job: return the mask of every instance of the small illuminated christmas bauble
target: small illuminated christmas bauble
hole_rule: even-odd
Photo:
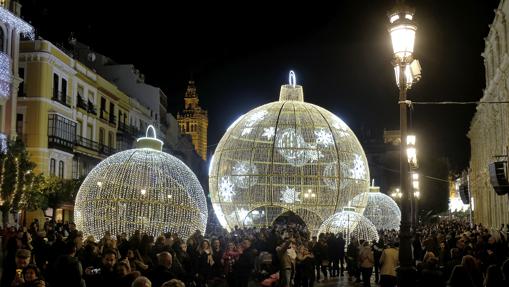
[[[355,196],[368,190],[369,184],[369,173],[367,161],[363,149],[352,130],[337,116],[318,106],[304,102],[302,86],[296,85],[293,76],[289,85],[282,85],[279,100],[256,108],[243,115],[230,126],[220,141],[211,160],[209,175],[209,184],[212,204],[219,221],[229,231],[235,227],[269,226],[281,215],[291,212],[300,217],[312,233],[316,232],[323,221],[346,206]],[[362,209],[368,198],[355,207]]]
[[[378,230],[400,230],[401,212],[396,202],[391,197],[380,192],[378,187],[370,187],[370,191],[356,196],[352,201],[352,205],[356,205],[358,201],[363,203],[365,195],[368,198],[366,206],[362,214],[373,223]]]
[[[130,235],[136,230],[155,236],[168,232],[179,234],[180,238],[187,239],[195,230],[199,230],[204,234],[207,220],[207,207],[204,192],[195,174],[181,160],[161,151],[162,142],[155,138],[155,129],[153,138],[145,137],[138,139],[136,148],[117,153],[100,162],[89,174],[85,179],[78,192],[75,204],[74,215],[77,228],[83,232],[85,236],[92,235],[97,240],[103,237],[106,231],[110,231],[112,235],[118,235],[124,232]]]
[[[371,242],[374,240],[378,241],[378,233],[376,227],[365,217],[359,213],[355,212],[355,208],[345,207],[342,211],[333,215],[322,223],[317,234],[328,233],[336,234],[341,233],[348,244],[352,238],[359,240],[369,241]]]

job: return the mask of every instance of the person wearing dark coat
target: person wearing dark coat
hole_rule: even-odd
[[[430,257],[425,263],[424,261],[423,267],[420,278],[419,278],[417,286],[424,287],[430,286],[437,287],[445,287],[445,282],[443,272],[439,270],[439,265],[438,267],[439,259],[436,257]]]
[[[253,270],[256,256],[256,251],[252,248],[250,239],[244,239],[242,242],[243,251],[238,260],[234,266],[234,273],[233,273],[236,277],[236,286],[243,287],[247,287],[251,274]]]
[[[60,287],[77,287],[84,286],[84,281],[82,278],[83,274],[83,270],[82,266],[80,262],[76,256],[76,245],[72,242],[68,242],[66,248],[66,252],[62,255],[57,258],[54,264],[52,272],[51,271],[52,277],[52,286]]]
[[[171,271],[172,263],[173,259],[171,254],[167,250],[157,254],[157,259],[158,263],[156,267],[147,274],[147,276],[151,281],[153,286],[160,286],[164,283],[168,281],[176,278],[175,274]]]

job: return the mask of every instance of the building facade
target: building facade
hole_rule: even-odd
[[[470,140],[471,150],[469,177],[469,188],[473,202],[473,210],[474,222],[498,229],[501,224],[509,224],[509,201],[507,196],[500,196],[496,194],[490,182],[490,177],[488,169],[488,164],[497,160],[496,156],[508,155],[509,137],[509,106],[505,104],[479,104],[470,125],[468,136]],[[495,18],[490,28],[489,34],[485,39],[485,49],[482,55],[484,59],[486,86],[480,101],[485,102],[509,101],[509,57],[508,53],[509,25],[509,2],[502,0],[495,12]]]
[[[190,135],[192,139],[192,142],[196,151],[203,160],[207,160],[207,141],[208,119],[207,111],[201,108],[199,104],[199,99],[196,91],[196,87],[194,81],[189,81],[187,89],[185,94],[184,101],[185,106],[183,112],[177,114],[177,120],[182,134]]]
[[[16,128],[18,136],[23,139],[32,161],[37,164],[35,172],[67,179],[84,177],[98,162],[119,150],[131,148],[134,140],[150,123],[150,111],[136,100],[129,97],[114,85],[58,47],[45,40],[21,41],[19,64],[20,75],[25,79],[21,86],[17,97]],[[63,219],[72,217],[69,207],[63,214]]]
[[[6,146],[6,139],[15,139],[17,135],[16,127],[17,121],[17,116],[16,112],[17,106],[17,97],[19,86],[23,79],[18,73],[19,69],[18,59],[19,57],[19,45],[21,37],[34,38],[34,28],[19,18],[21,6],[17,1],[0,1],[0,139],[2,147]]]

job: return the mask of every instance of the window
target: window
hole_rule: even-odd
[[[77,122],[76,130],[76,134],[77,136],[81,136],[82,134],[82,127],[83,125],[81,121],[79,119]]]
[[[104,144],[105,135],[104,132],[105,134],[104,128],[100,128],[99,131],[99,142],[100,144]]]
[[[94,139],[93,134],[93,126],[89,124],[88,126],[87,124],[87,131],[86,138],[93,140]]]
[[[73,146],[76,139],[76,123],[69,119],[64,117],[57,114],[48,114],[48,137],[50,141],[54,141],[69,147]]]
[[[60,159],[58,166],[58,176],[61,178],[65,177],[64,176],[64,162],[61,160]]]
[[[24,135],[23,134],[23,123],[24,115],[18,113],[16,116],[16,132],[18,136]]]
[[[114,103],[110,102],[109,107],[109,121],[110,123],[114,123],[116,122],[115,115],[115,107]]]
[[[61,102],[65,104],[65,105],[69,105],[71,104],[67,102],[67,81],[66,79],[62,79],[61,88]]]
[[[108,144],[112,149],[114,146],[114,136],[113,132],[110,131],[108,134]]]
[[[58,100],[59,96],[58,98],[59,91],[58,93],[59,77],[56,73],[54,73],[53,78],[53,98],[54,100]]]
[[[56,162],[56,160],[52,158],[50,160],[50,176],[55,176]]]

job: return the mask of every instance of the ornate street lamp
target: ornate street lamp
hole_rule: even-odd
[[[393,62],[396,78],[396,83],[400,91],[399,95],[400,115],[401,148],[400,155],[400,186],[402,195],[401,202],[401,211],[400,244],[399,254],[400,266],[398,269],[398,274],[399,286],[413,286],[415,269],[412,256],[411,241],[412,234],[410,228],[412,219],[411,208],[411,191],[409,179],[409,165],[407,161],[407,141],[403,140],[407,138],[407,106],[408,102],[406,96],[407,90],[411,88],[413,83],[419,80],[421,76],[419,63],[413,59],[414,44],[417,27],[413,20],[414,16],[414,10],[404,5],[399,5],[389,13],[389,32],[391,37],[394,56]]]

